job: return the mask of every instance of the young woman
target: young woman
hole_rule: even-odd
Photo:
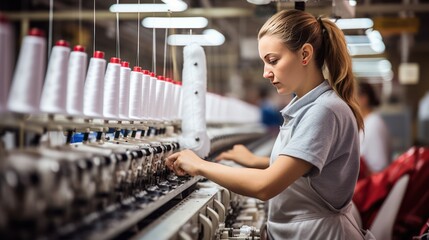
[[[223,153],[219,157],[233,160],[250,168],[233,168],[216,163],[202,160],[188,149],[174,154],[167,159],[167,166],[179,175],[201,175],[237,193],[269,201],[269,206],[267,227],[269,239],[362,239],[366,236],[361,232],[350,212],[352,197],[359,169],[359,131],[363,126],[363,120],[356,100],[355,85],[344,35],[330,19],[316,18],[308,13],[298,10],[280,11],[271,17],[263,26],[258,35],[259,54],[264,63],[263,77],[269,80],[281,95],[295,93],[296,97],[281,111],[284,121],[269,159],[255,156],[242,146],[236,146],[230,151]],[[326,66],[329,73],[326,81],[322,71],[322,66]]]

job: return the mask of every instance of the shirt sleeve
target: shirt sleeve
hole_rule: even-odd
[[[307,176],[315,176],[320,174],[330,154],[332,146],[336,143],[338,136],[338,120],[333,111],[327,107],[321,106],[312,106],[306,113],[302,114],[300,119],[296,119],[292,131],[292,135],[289,141],[280,152],[280,155],[286,155],[304,160],[310,163],[314,166]]]

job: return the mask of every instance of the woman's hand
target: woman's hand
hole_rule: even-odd
[[[200,168],[206,161],[200,158],[192,151],[187,149],[173,154],[169,156],[166,160],[166,165],[170,170],[174,171],[176,175],[181,176],[188,174],[192,176],[199,175],[199,172]]]
[[[243,145],[234,145],[232,149],[221,153],[220,155],[215,158],[215,161],[226,160],[230,160],[247,167],[252,167],[255,162],[255,160],[256,156],[251,152]]]

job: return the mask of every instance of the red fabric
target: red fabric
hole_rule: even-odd
[[[360,160],[360,168],[358,177],[358,181],[366,178],[370,177],[371,175],[372,174],[367,165],[365,162],[365,160],[361,155]]]
[[[429,148],[421,148],[413,147],[397,159],[383,171],[358,181],[355,190],[353,200],[361,215],[363,227],[369,229],[378,211],[391,189],[399,178],[405,174],[409,174],[410,178],[405,195],[398,213],[393,232],[394,239],[410,239],[414,236],[418,235],[421,227],[429,217],[429,190],[427,192],[429,180]]]
[[[402,155],[384,170],[369,177],[358,181],[354,192],[353,200],[360,213],[362,220],[363,228],[369,229],[382,204],[396,181],[403,175],[411,172],[413,168],[417,152],[417,148],[412,148]]]
[[[396,220],[393,231],[393,239],[410,239],[414,236],[418,235],[421,229],[421,226],[424,225],[429,217],[429,152],[429,148],[419,148],[418,151],[415,167],[413,172],[410,176],[410,180],[404,197],[401,204]]]

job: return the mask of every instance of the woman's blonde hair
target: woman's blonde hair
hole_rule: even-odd
[[[283,10],[271,17],[261,28],[258,35],[258,40],[266,35],[279,37],[290,51],[298,51],[306,43],[312,44],[314,50],[316,63],[322,70],[325,66],[325,74],[330,85],[333,89],[350,107],[355,117],[359,129],[363,129],[363,118],[361,114],[357,100],[356,87],[355,79],[352,72],[352,64],[343,32],[330,20],[326,18],[316,18],[312,15],[306,12],[298,10]]]

